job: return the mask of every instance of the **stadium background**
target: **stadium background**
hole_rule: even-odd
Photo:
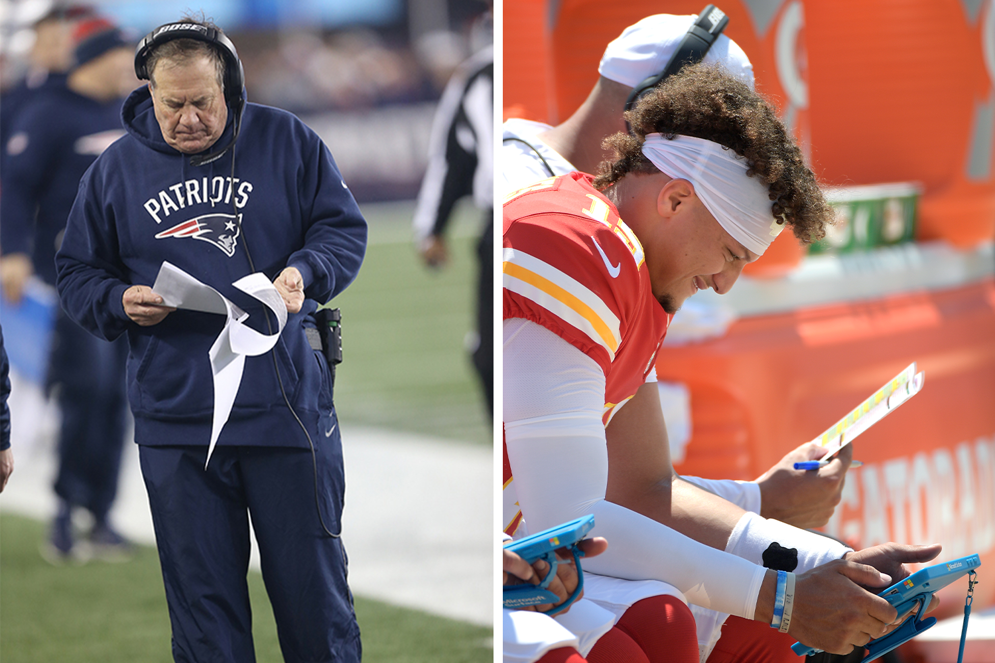
[[[135,32],[136,38],[190,10],[202,10],[230,34],[245,65],[248,100],[292,110],[317,131],[329,147],[371,226],[370,249],[358,280],[335,303],[342,308],[345,360],[338,372],[336,400],[343,426],[349,490],[346,518],[352,575],[367,661],[478,661],[491,660],[491,431],[463,341],[472,324],[473,243],[481,216],[468,200],[458,207],[451,231],[453,261],[447,270],[431,272],[423,267],[412,243],[411,215],[428,154],[428,137],[438,97],[456,64],[490,41],[489,3],[472,0],[366,0],[355,2],[267,0],[173,1],[108,0],[88,3]],[[169,661],[168,622],[154,548],[144,548],[132,564],[52,568],[37,554],[53,504],[51,493],[56,412],[38,393],[37,380],[44,363],[46,312],[54,303],[51,292],[32,287],[32,308],[18,311],[0,302],[6,343],[13,365],[14,391],[11,398],[16,470],[0,501],[0,661]],[[47,2],[6,0],[0,4],[0,85],[12,85],[22,72],[31,34],[26,28],[52,4]],[[115,516],[126,533],[149,545],[151,528],[133,446],[129,442]],[[279,660],[274,628],[258,573],[251,574],[259,660]]]

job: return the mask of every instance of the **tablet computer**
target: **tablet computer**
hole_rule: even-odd
[[[526,561],[531,563],[560,548],[564,548],[581,541],[584,537],[594,526],[594,515],[587,515],[563,524],[506,544],[504,548],[516,553]]]
[[[980,566],[980,558],[976,553],[950,561],[933,565],[920,570],[880,592],[879,596],[884,598],[902,614],[910,610],[916,610],[902,625],[887,635],[869,642],[866,646],[868,653],[861,663],[867,663],[883,655],[936,624],[936,619],[931,617],[923,619],[933,594]],[[792,646],[792,650],[800,656],[816,654],[820,651],[806,646],[799,642]]]
[[[581,593],[583,586],[583,574],[578,560],[584,553],[576,546],[594,526],[594,515],[587,515],[507,544],[503,547],[517,554],[530,564],[542,558],[550,565],[543,581],[537,585],[526,583],[503,587],[503,607],[509,609],[519,609],[533,605],[554,604],[560,599],[546,588],[555,575],[557,566],[556,550],[566,548],[570,550],[577,568],[578,578],[578,585],[570,597],[556,608],[545,613],[552,616],[566,609]]]

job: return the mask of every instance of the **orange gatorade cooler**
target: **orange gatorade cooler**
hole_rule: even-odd
[[[550,37],[547,2],[543,0],[514,0],[504,3],[503,17],[506,27],[503,37],[503,102],[506,119],[514,117],[540,121],[546,121],[555,114],[552,104],[549,45]]]
[[[822,0],[805,3],[810,106],[809,117],[815,171],[825,180],[836,185],[870,184],[891,181],[917,181],[923,184],[917,240],[943,239],[966,248],[995,238],[995,85],[995,12],[992,1],[930,0],[906,0],[898,4],[889,0]]]

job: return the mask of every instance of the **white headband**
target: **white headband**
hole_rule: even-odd
[[[731,150],[717,143],[699,138],[679,135],[670,140],[657,132],[646,136],[641,152],[662,172],[672,178],[688,180],[694,187],[696,195],[718,222],[731,236],[756,254],[761,255],[785,226],[775,221],[767,185],[758,178],[747,176],[748,165],[744,159]]]

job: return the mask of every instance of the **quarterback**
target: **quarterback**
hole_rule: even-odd
[[[787,225],[804,242],[819,237],[831,215],[814,178],[770,106],[743,83],[708,65],[697,65],[669,79],[627,114],[635,135],[617,134],[608,143],[617,156],[604,164],[597,179],[578,173],[552,178],[508,195],[504,208],[504,415],[507,458],[523,516],[533,532],[590,513],[597,519],[594,534],[608,539],[609,549],[584,567],[614,584],[615,603],[630,605],[646,580],[665,582],[690,603],[774,626],[789,646],[795,638],[829,652],[846,653],[885,633],[901,616],[872,591],[908,574],[902,563],[927,561],[938,554],[939,546],[883,546],[859,551],[747,511],[673,475],[655,385],[647,385],[669,318],[690,295],[710,287],[721,295],[733,287],[745,263],[755,260]],[[737,652],[750,660],[747,642]]]

